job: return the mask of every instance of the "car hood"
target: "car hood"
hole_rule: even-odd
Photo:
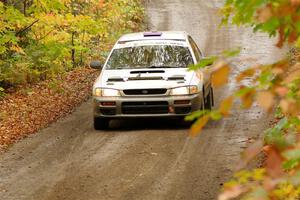
[[[176,69],[172,68],[164,68],[160,69],[145,69],[123,70],[103,70],[93,86],[95,87],[110,88],[122,90],[125,89],[135,89],[154,88],[152,89],[159,88],[172,88],[189,85],[194,75],[194,71],[190,71],[186,68],[180,68]]]

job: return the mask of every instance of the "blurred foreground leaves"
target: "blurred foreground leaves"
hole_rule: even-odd
[[[229,94],[227,99],[224,99],[219,108],[213,111],[200,111],[191,115],[200,117],[191,130],[191,135],[197,135],[196,131],[201,131],[209,119],[218,120],[229,115],[232,108],[237,108],[237,104],[243,109],[250,109],[253,105],[257,104],[263,108],[267,113],[275,113],[278,118],[274,125],[263,133],[264,135],[263,140],[258,141],[249,146],[243,155],[243,159],[239,165],[239,169],[243,169],[235,175],[233,179],[225,185],[222,193],[219,197],[220,200],[237,199],[254,200],[282,200],[295,200],[300,199],[300,96],[300,61],[299,57],[300,39],[300,1],[296,0],[282,0],[278,1],[266,0],[227,0],[221,11],[224,17],[221,24],[231,23],[240,26],[249,26],[253,28],[254,32],[258,31],[268,33],[270,37],[278,36],[277,47],[283,47],[284,44],[289,44],[292,49],[285,59],[272,64],[251,66],[237,75],[235,80],[239,87],[233,94]],[[204,63],[194,66],[193,70],[203,70],[206,68],[205,64],[211,65],[214,70],[212,77],[215,87],[220,87],[228,82],[230,63],[225,55],[214,56],[212,60],[204,60]],[[260,153],[266,155],[265,162],[261,169],[246,170],[245,168],[250,161],[257,157]],[[212,118],[217,112],[220,117]],[[214,61],[210,64],[208,61]],[[235,55],[235,53],[229,55]]]

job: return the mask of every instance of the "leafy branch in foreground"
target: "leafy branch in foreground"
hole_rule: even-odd
[[[222,102],[220,108],[211,112],[204,112],[193,115],[200,117],[191,130],[191,135],[196,135],[210,119],[214,119],[212,116],[217,116],[215,119],[219,120],[220,118],[228,116],[233,106],[234,99],[240,99],[242,109],[250,109],[254,103],[258,104],[269,113],[274,113],[279,117],[277,123],[271,128],[264,132],[263,141],[257,141],[247,149],[243,155],[243,162],[240,163],[239,168],[242,169],[261,152],[266,153],[266,158],[264,166],[259,169],[248,170],[244,169],[236,174],[231,181],[224,185],[224,189],[219,198],[220,200],[237,199],[235,198],[248,200],[253,199],[265,200],[270,199],[289,199],[293,200],[300,199],[300,83],[300,61],[298,55],[292,55],[282,60],[272,64],[266,65],[250,66],[236,77],[236,81],[240,87],[235,92]],[[222,11],[224,17],[222,24],[232,23],[239,26],[248,26],[252,27],[254,31],[259,31],[267,33],[271,36],[278,36],[277,47],[282,47],[286,42],[290,45],[295,53],[300,46],[300,0],[247,0],[243,1],[237,0],[227,0]],[[214,82],[214,86],[221,86],[227,82],[230,66],[224,62],[224,58],[214,57],[213,59],[217,70],[212,74],[218,82]],[[195,66],[194,69],[198,67],[203,68],[207,61],[205,63]]]

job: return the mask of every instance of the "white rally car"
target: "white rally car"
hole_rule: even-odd
[[[96,130],[108,128],[110,119],[128,118],[153,117],[183,117],[195,111],[202,109],[211,109],[214,103],[213,93],[210,70],[206,68],[196,71],[189,70],[188,66],[198,63],[204,56],[190,35],[184,32],[171,32],[149,32],[128,34],[121,37],[113,48],[103,67],[99,61],[95,61],[91,62],[91,67],[96,68],[102,68],[102,72],[96,81],[93,87],[94,115],[94,127]]]

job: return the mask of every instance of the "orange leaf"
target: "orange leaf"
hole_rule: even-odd
[[[290,0],[292,5],[295,6],[299,6],[300,4],[300,0]]]
[[[99,0],[97,7],[99,9],[103,8],[104,6],[104,0]]]
[[[245,94],[242,96],[241,95],[241,99],[243,106],[243,107],[247,109],[251,107],[253,103],[255,92],[255,90],[251,90]]]
[[[289,61],[290,63],[290,61],[286,59],[287,60],[283,60],[276,63],[272,65],[272,68],[279,68],[284,70],[290,67]]]
[[[299,113],[299,106],[295,100],[292,100],[282,99],[279,104],[281,108],[283,113],[286,114],[298,115]]]
[[[272,71],[273,74],[278,75],[283,74],[285,71],[281,68],[275,67],[277,68],[273,68]]]
[[[208,115],[203,116],[202,118],[198,119],[196,123],[194,124],[193,125],[190,131],[190,135],[195,137],[196,136],[199,134],[200,134],[200,133],[204,127],[208,122],[210,118]]]
[[[283,48],[282,47],[284,43],[285,37],[284,27],[282,25],[279,29],[278,33],[279,33],[278,43],[275,45],[279,48]]]
[[[215,87],[219,87],[227,83],[228,81],[230,70],[230,68],[227,63],[223,62],[221,62],[217,64],[217,70],[212,73],[212,85]]]
[[[269,175],[273,178],[277,178],[283,175],[284,173],[282,166],[283,159],[278,151],[272,147],[271,147],[267,153],[266,166],[267,171]]]
[[[14,51],[21,54],[25,54],[24,50],[19,46],[17,45],[12,45],[10,48],[10,50]]]
[[[227,98],[221,102],[220,109],[219,108],[220,113],[224,116],[228,116],[230,114],[229,112],[231,109],[233,105],[233,97],[231,96]]]
[[[245,192],[245,188],[244,190],[241,186],[237,185],[232,187],[231,187],[225,190],[223,193],[219,195],[218,200],[227,200],[234,199],[238,197]]]
[[[262,107],[267,111],[271,111],[270,110],[273,106],[275,102],[274,97],[274,96],[271,92],[267,91],[262,91],[257,94],[257,100],[258,104]]]
[[[294,6],[289,3],[282,3],[277,9],[277,16],[281,17],[285,17],[286,16],[296,12],[297,7]]]
[[[298,38],[298,34],[295,29],[294,31],[293,29],[293,33],[292,31],[289,36],[288,41],[290,44],[294,43],[297,39]]]
[[[239,166],[238,164],[238,169],[242,169],[243,168],[260,153],[263,149],[263,142],[260,140],[250,145],[245,151],[243,155],[243,159],[241,160]]]
[[[290,83],[298,79],[299,79],[300,75],[300,69],[297,69],[295,70],[289,74],[285,80],[283,81],[286,83]]]
[[[255,69],[251,68],[249,69],[248,69],[242,72],[236,77],[236,81],[239,82],[240,82],[247,77],[250,77],[254,75],[255,73]]]
[[[278,87],[276,87],[275,90],[276,94],[280,96],[281,97],[285,97],[288,93],[289,92],[288,88],[280,86]]]
[[[280,101],[280,108],[282,109],[283,113],[287,114],[289,111],[289,101],[285,99],[284,99]]]
[[[271,6],[267,5],[269,6],[267,6],[263,8],[258,10],[257,13],[257,18],[259,23],[264,23],[268,21],[273,15]]]

